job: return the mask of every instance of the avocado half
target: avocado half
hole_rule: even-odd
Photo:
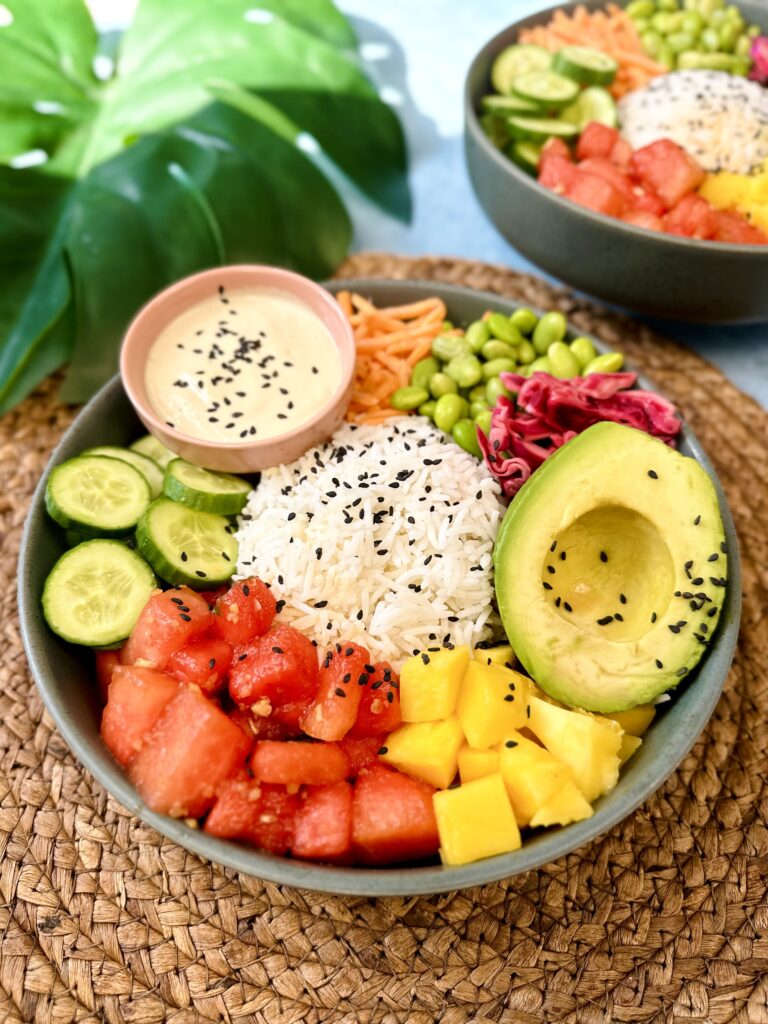
[[[713,482],[698,463],[644,433],[626,426],[608,422],[594,425],[556,451],[526,482],[506,512],[494,550],[495,580],[499,610],[510,643],[524,668],[545,692],[564,703],[597,712],[621,711],[649,701],[678,684],[699,662],[715,632],[725,596],[727,580],[725,535]]]

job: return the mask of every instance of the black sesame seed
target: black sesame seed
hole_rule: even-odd
[[[613,621],[613,615],[607,615],[602,618],[597,620],[597,624],[602,626],[609,624]]]
[[[655,659],[655,664],[658,669],[663,669],[663,664],[661,660],[659,659]]]
[[[530,719],[531,714],[531,710],[530,705],[526,705],[526,718]]]
[[[386,698],[389,703],[393,703],[394,699],[394,694],[391,690],[387,692]]]
[[[247,657],[247,655],[248,654],[244,653],[239,655],[237,660],[240,661],[244,661]]]
[[[276,613],[279,613],[278,614],[282,611],[285,606],[286,602],[285,600],[279,600],[276,605]]]
[[[183,602],[184,603],[182,599],[176,597],[172,597],[171,599],[172,603],[174,603],[178,605],[183,605]]]
[[[543,581],[542,585],[544,589],[550,591],[553,589],[552,585],[545,581]]]
[[[702,577],[698,577],[691,580],[692,584],[697,586],[702,585],[704,581]]]
[[[552,574],[555,574],[556,570],[553,566],[548,565],[547,567],[547,571]]]
[[[694,519],[693,521],[693,525],[697,526],[700,524],[701,520],[701,515],[697,515]]]
[[[180,555],[180,557],[182,562],[186,562],[188,558],[187,553],[183,551],[182,551]]]
[[[619,613],[618,612],[614,614],[615,621],[616,620],[622,622],[624,621],[623,616]]]
[[[679,634],[680,632],[680,628],[678,625],[674,624],[669,624],[669,630],[675,634]]]
[[[179,617],[183,620],[187,622],[191,621],[191,616],[189,615],[181,612]]]
[[[627,603],[627,599],[625,595],[621,592],[619,596],[620,603],[625,604]]]
[[[550,548],[550,553],[554,553],[557,547],[557,540],[554,540],[551,545]]]
[[[712,607],[714,608],[709,609],[707,613],[708,617],[714,617],[717,613],[718,609],[716,607]]]
[[[216,664],[216,659],[212,657],[209,661],[209,669],[214,669],[214,668]]]
[[[506,741],[505,742],[505,747],[509,749],[511,749],[515,748],[518,744],[518,741],[508,740]]]
[[[351,647],[347,647],[345,651],[345,655],[348,657],[352,656],[355,650]]]
[[[604,563],[607,563],[608,559],[606,552],[602,551],[600,551],[600,561]]]
[[[335,692],[335,695],[343,699],[346,695],[345,691],[339,687],[337,687],[334,692]]]
[[[688,673],[688,668],[684,666],[677,670],[676,674],[678,677],[682,677]]]
[[[651,615],[651,620],[650,618],[651,623],[655,623],[657,620],[657,614],[654,610]]]
[[[709,556],[707,560],[711,562],[717,561],[719,557],[719,553],[714,553]]]
[[[720,549],[722,553],[726,553],[727,551],[727,546],[725,542],[723,540],[720,545]]]
[[[351,673],[346,673],[343,677],[342,681],[346,684],[350,682],[351,680]]]
[[[650,478],[655,480],[658,479],[658,475],[656,471],[652,470],[648,470],[647,474]]]
[[[561,605],[561,597],[558,596],[555,601],[555,605],[558,609]]]
[[[572,609],[571,605],[567,602],[563,602],[563,607],[565,611],[571,613]]]
[[[278,646],[273,646],[271,649],[273,653],[279,654],[283,654],[284,652],[282,648]]]
[[[206,572],[203,571],[198,569],[199,570],[195,570],[196,575],[200,578],[206,578],[207,576]]]
[[[242,586],[242,592],[245,597],[248,597],[250,594],[250,588],[248,584],[244,583]]]
[[[326,607],[328,603],[328,601],[326,600],[323,600],[315,602],[315,608],[321,609]]]
[[[388,750],[389,749],[385,746],[381,746],[383,747],[379,748],[378,753],[381,756],[387,754]]]

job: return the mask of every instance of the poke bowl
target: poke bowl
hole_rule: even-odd
[[[624,9],[602,0],[557,5],[511,25],[488,42],[472,61],[465,83],[465,156],[474,191],[492,223],[516,249],[542,269],[584,292],[621,307],[648,315],[706,323],[748,323],[768,320],[768,297],[764,285],[768,271],[768,206],[763,205],[768,153],[768,91],[763,84],[764,36],[768,26],[764,4],[748,0],[731,7],[741,20],[730,25],[724,3],[695,0],[637,0]],[[713,52],[720,31],[731,33],[729,54]],[[618,61],[606,51],[614,42],[597,43],[608,31],[617,33]],[[595,123],[620,134],[618,147],[593,127]],[[760,194],[756,204],[743,196]]]
[[[368,896],[430,894],[491,882],[547,864],[607,831],[643,803],[665,780],[690,750],[717,703],[735,649],[740,615],[740,562],[732,518],[708,459],[691,431],[682,423],[675,442],[680,455],[648,438],[661,461],[656,463],[656,471],[641,462],[641,486],[654,485],[665,477],[665,457],[674,460],[670,462],[671,469],[682,464],[692,473],[694,469],[711,502],[709,513],[705,514],[705,520],[710,513],[721,525],[721,546],[712,555],[718,554],[717,573],[713,587],[696,578],[690,585],[693,591],[702,585],[712,597],[706,600],[716,602],[704,605],[705,594],[696,605],[697,594],[686,594],[684,599],[668,596],[673,603],[676,600],[690,601],[699,609],[704,619],[707,608],[717,605],[718,615],[713,615],[708,636],[703,637],[694,655],[689,675],[685,668],[686,678],[677,680],[672,672],[672,681],[668,684],[673,687],[671,699],[663,696],[652,697],[660,690],[655,682],[650,690],[640,686],[638,693],[647,712],[642,728],[634,730],[643,736],[640,738],[632,738],[613,722],[596,713],[593,716],[578,712],[581,723],[600,722],[604,735],[613,730],[608,742],[613,744],[610,762],[616,767],[610,784],[590,794],[588,807],[580,796],[580,806],[584,806],[583,814],[574,814],[569,819],[572,823],[559,827],[539,827],[528,831],[521,846],[517,832],[517,848],[490,855],[483,845],[488,835],[494,841],[494,829],[486,820],[485,827],[477,822],[474,836],[459,836],[459,850],[463,841],[473,843],[479,835],[481,852],[472,856],[452,858],[457,862],[441,863],[435,847],[421,849],[421,855],[391,863],[376,862],[376,858],[362,858],[362,860],[343,855],[309,860],[307,857],[289,856],[260,849],[250,843],[224,838],[221,834],[213,834],[209,828],[194,818],[197,812],[187,814],[177,809],[158,811],[154,796],[147,796],[155,780],[139,774],[130,767],[136,764],[136,760],[128,762],[127,771],[113,754],[120,752],[120,745],[125,741],[125,733],[109,739],[106,728],[107,709],[113,701],[114,678],[107,689],[107,709],[101,700],[95,683],[94,655],[92,650],[64,640],[50,629],[47,618],[49,610],[44,608],[48,586],[46,580],[52,575],[52,568],[66,560],[67,554],[88,547],[89,543],[115,543],[115,541],[86,541],[77,545],[64,531],[58,522],[53,521],[49,513],[51,509],[51,476],[59,468],[74,463],[85,449],[92,450],[94,446],[120,447],[131,445],[144,431],[117,376],[81,412],[54,453],[33,499],[22,544],[18,576],[19,602],[23,638],[33,674],[48,710],[76,757],[128,811],[190,851],[217,863],[273,882],[339,894],[355,894]],[[490,309],[497,317],[496,333],[490,336],[498,342],[499,334],[504,334],[512,316],[522,329],[531,331],[534,322],[557,326],[562,314],[553,314],[554,320],[539,312],[522,309],[518,303],[493,295],[433,282],[386,282],[372,280],[333,282],[327,288],[346,303],[352,324],[360,322],[360,313],[376,318],[378,309],[392,312],[422,309],[427,298],[433,311],[436,307],[442,316],[447,311],[447,319],[452,323],[434,325],[432,332],[436,338],[444,335],[449,342],[458,336],[460,342],[466,336],[454,324],[463,326],[487,322]],[[274,588],[280,599],[276,606],[272,604],[272,613],[277,611],[277,622],[291,610],[284,610],[287,591],[278,589],[282,584],[278,581],[288,582],[288,574],[300,572],[301,557],[287,558],[290,531],[280,524],[291,518],[291,487],[298,486],[299,470],[292,477],[288,469],[279,467],[275,471],[267,471],[253,491],[254,480],[247,481],[247,490],[251,491],[246,508],[241,512],[240,531],[245,527],[246,533],[240,532],[240,577],[254,575],[254,565],[265,579],[264,560],[273,557],[261,546],[250,530],[248,521],[255,519],[263,525],[269,520],[275,532],[272,548],[287,554],[275,571]],[[527,715],[516,725],[522,732],[509,732],[517,738],[514,741],[508,738],[496,746],[504,749],[496,757],[518,755],[518,747],[525,748],[531,755],[548,756],[542,744],[526,730],[531,725],[531,704],[536,706],[533,718],[543,715],[550,707],[553,714],[574,714],[558,703],[559,694],[553,697],[539,688],[525,689],[532,686],[514,659],[514,654],[506,646],[499,660],[494,652],[501,651],[503,646],[492,645],[499,644],[498,635],[495,640],[487,640],[465,657],[462,672],[467,673],[475,665],[486,666],[491,673],[503,673],[504,703],[499,705],[505,715],[514,708],[516,680],[518,698],[521,696],[521,686],[527,694]],[[424,720],[433,717],[435,704],[446,699],[444,679],[439,680],[435,689],[425,674],[429,660],[440,661],[442,657],[454,662],[461,648],[457,645],[464,636],[488,636],[487,632],[459,634],[457,644],[447,642],[448,636],[436,637],[436,646],[423,646],[417,643],[414,646],[422,646],[422,651],[415,650],[400,668],[400,692],[393,691],[390,677],[385,670],[383,675],[380,672],[374,685],[383,688],[379,692],[393,692],[396,704],[400,701],[403,708],[403,718],[416,724],[400,726],[400,730],[426,729],[432,725],[443,726]],[[462,766],[462,783],[458,786],[454,777],[456,773],[456,751],[452,767],[438,783],[432,765],[414,763],[412,750],[397,761],[398,730],[374,744],[382,743],[378,751],[385,767],[374,766],[380,772],[388,773],[387,778],[406,779],[407,784],[422,787],[428,786],[430,793],[436,788],[438,796],[450,799],[468,789]],[[316,450],[301,461],[300,471],[309,477],[313,463],[317,468],[329,454],[333,455],[327,477],[318,469],[322,479],[326,480],[333,474],[342,479],[332,483],[333,491],[354,486],[354,480],[359,479],[356,465],[354,477],[349,477],[343,462],[344,446],[342,445],[342,435],[349,453],[364,466],[363,475],[378,471],[365,463],[363,456],[354,447],[354,434],[334,435],[331,447]],[[328,616],[330,625],[333,590],[322,592],[323,601],[304,598],[300,608],[298,600],[289,620],[298,628],[311,633],[313,623],[318,631],[313,635],[320,636],[325,628],[325,617]],[[620,362],[616,353],[607,353],[600,341],[581,335],[572,351],[586,353],[584,357],[603,361],[597,364],[596,371],[605,370],[594,378],[598,390],[604,386],[600,381],[605,382]],[[611,568],[616,564],[615,572],[620,572],[619,562],[629,563],[635,560],[636,546],[647,542],[643,539],[642,531],[633,533],[629,527],[629,548],[618,543],[606,551],[600,551],[600,557],[595,559],[597,569]],[[427,435],[420,435],[417,431],[433,429],[431,423],[418,413],[406,420],[400,439],[389,435],[387,446],[404,444],[406,452],[417,451]],[[482,585],[471,577],[481,577],[489,585],[489,544],[485,547],[487,557],[478,557],[475,552],[467,552],[467,559],[476,558],[478,567],[485,567],[481,573],[468,572],[458,585],[463,597],[453,607],[455,613],[463,604],[469,604],[473,588]],[[523,601],[525,607],[533,605],[541,593],[549,602],[546,614],[552,616],[551,623],[561,622],[559,617],[564,615],[560,599],[557,600],[557,610],[554,609],[552,586],[548,581],[556,579],[554,568],[551,576],[546,573],[535,578],[535,600],[530,594]],[[474,515],[479,522],[494,483],[489,474],[487,477],[472,476],[472,494],[466,496],[472,507]],[[424,490],[421,496],[425,503],[417,508],[423,509],[425,535],[430,533],[427,519],[434,519],[434,507],[427,504],[430,492],[436,496],[440,488],[449,486],[440,475],[444,470],[439,465],[428,467],[427,480],[433,472],[436,479],[432,483],[422,483]],[[181,610],[179,618],[195,618],[199,598],[188,589],[170,590],[163,593],[177,604],[168,606],[175,612]],[[492,754],[487,743],[477,742],[477,750],[469,750],[465,763],[470,787],[484,782],[484,770],[475,763]],[[613,615],[615,629],[633,628],[630,615],[636,591],[627,589],[627,595],[622,594]],[[408,700],[422,703],[422,712],[425,700],[428,706],[427,713],[405,713],[407,675],[418,678],[419,684],[427,689],[421,694],[412,692]],[[502,589],[497,586],[497,596],[506,625],[506,608],[516,602],[515,588],[508,583]],[[472,710],[470,716],[475,724],[464,718],[462,729],[479,729],[496,728],[487,717],[481,721]],[[432,536],[430,541],[432,559],[447,555],[444,536]],[[440,844],[450,849],[450,813],[441,818]],[[517,367],[534,384],[543,382],[547,374],[536,373],[531,362]],[[331,566],[330,579],[338,590],[360,585],[358,580],[343,582],[341,571],[334,572]],[[309,518],[316,514],[320,519],[323,502],[333,503],[333,497],[324,497],[322,493],[313,498]],[[345,652],[343,645],[329,648],[320,670],[327,667],[337,650],[339,657],[353,654],[351,645]],[[336,686],[335,694],[353,695],[345,676],[336,675],[332,685]],[[514,479],[517,470],[508,466],[506,480],[500,482],[512,493],[519,487],[520,480]],[[563,573],[571,563],[565,561],[565,541],[563,541],[557,555],[552,555],[550,560],[557,561],[558,572]],[[621,734],[622,741],[630,739],[630,748],[621,755],[629,758],[619,774],[618,737]],[[354,505],[350,495],[349,508],[344,518],[345,528],[349,520],[350,539],[353,526],[351,524],[356,519],[360,501]],[[405,466],[386,487],[397,482],[402,489],[414,478]],[[316,734],[307,726],[309,736],[301,737],[305,742],[288,744],[306,751],[316,749],[317,744],[310,738]],[[410,539],[422,554],[424,544],[421,527],[414,518],[413,535]],[[308,554],[309,571],[314,571],[313,566],[322,566],[320,544]],[[572,560],[578,559],[573,569],[578,569],[579,536],[573,535],[568,540]],[[547,487],[553,487],[555,496],[559,488],[566,487],[566,479],[552,472]],[[680,623],[670,620],[670,644],[679,645]],[[590,429],[594,432],[606,427],[639,436],[639,431],[604,423]],[[397,616],[397,608],[393,609],[395,628],[405,633],[409,627],[408,621]],[[641,379],[615,382],[623,388],[635,383],[644,392],[650,386]],[[521,511],[525,511],[525,486],[521,489],[521,497],[513,497],[509,508],[514,508],[517,500]],[[525,554],[529,546],[509,543],[509,537],[504,541],[508,550]],[[455,445],[452,436],[439,430],[439,444]],[[525,572],[523,564],[517,564],[509,579],[522,579]],[[657,410],[665,414],[669,410],[661,398],[649,398],[649,402],[658,403]],[[377,523],[386,518],[388,498],[381,502]],[[553,465],[559,460],[562,467],[566,461],[561,454],[549,458],[542,466]],[[577,441],[588,438],[589,430],[563,445],[562,452]],[[382,412],[379,421],[397,426],[403,422],[399,418],[387,419]],[[365,350],[363,333],[358,326],[356,331],[360,349]],[[97,664],[99,657],[113,657],[118,662],[117,651],[97,653]],[[701,522],[701,510],[697,514],[700,524],[690,528],[691,537],[699,527],[706,527],[706,522]],[[372,617],[365,611],[365,624],[373,636]],[[544,474],[536,469],[529,479],[538,479],[545,484]],[[248,588],[235,583],[229,593],[234,592],[235,587],[240,586],[238,600],[242,600],[243,590],[248,593]],[[593,635],[605,630],[605,625],[589,625]],[[263,505],[258,507],[259,489],[273,489],[263,495]],[[433,453],[432,436],[427,439],[426,447],[420,450]],[[479,473],[485,463],[473,464],[468,472]],[[691,569],[696,573],[699,564],[685,568],[686,578],[691,579]],[[536,656],[521,655],[527,664],[536,664]],[[387,490],[387,495],[393,495],[392,501],[402,500],[395,489]],[[353,623],[364,616],[350,612],[348,622]],[[235,647],[235,650],[252,657],[251,648]],[[578,579],[571,578],[569,584],[575,592],[579,590]],[[134,662],[134,667],[152,663],[140,659],[126,659]],[[566,600],[564,604],[574,614],[581,614],[572,596],[574,607],[571,609]],[[365,683],[372,683],[373,674],[368,678],[368,670],[375,666],[365,666]],[[140,531],[137,533],[138,552],[144,554]],[[349,306],[349,295],[357,296],[358,306]],[[137,629],[120,653],[120,657],[136,637]],[[356,399],[353,397],[353,418],[364,405],[355,406]],[[719,553],[727,551],[727,588],[724,573],[725,555]],[[601,694],[594,696],[593,708],[601,705]],[[459,615],[447,616],[448,630]],[[377,464],[383,449],[373,446]],[[588,474],[582,477],[582,486],[592,470],[583,468],[579,472]],[[505,522],[504,530],[508,535],[516,527]],[[388,715],[392,705],[382,700],[383,710]],[[221,595],[210,599],[220,602],[215,606],[221,615]],[[454,670],[444,661],[445,678]],[[252,786],[252,782],[233,782],[233,786]],[[466,441],[466,451],[460,453],[464,458],[473,446]],[[350,566],[337,566],[349,577]],[[656,550],[652,539],[648,549],[649,556]],[[594,456],[587,453],[589,466],[594,466]],[[458,509],[461,500],[461,490],[454,500]],[[503,510],[493,520],[497,529]],[[274,639],[268,642],[273,653],[277,646]],[[325,543],[332,548],[332,536],[327,536]],[[654,651],[657,666],[662,652]],[[624,623],[619,608],[626,613],[627,623]],[[363,771],[354,784],[359,789]],[[412,401],[397,402],[414,408]],[[429,459],[429,463],[440,462],[441,457]],[[367,704],[368,712],[376,709],[374,704]],[[380,534],[374,551],[381,548]],[[486,775],[488,779],[499,779],[497,774]],[[424,576],[424,589],[428,589],[426,571]],[[409,583],[411,593],[419,584]],[[497,575],[503,560],[497,559]],[[614,374],[615,377],[628,378],[628,374]],[[592,607],[587,612],[590,616],[597,614]],[[660,574],[663,576],[666,569],[660,563]],[[647,617],[648,608],[643,604],[643,615]],[[659,617],[666,615],[659,604]],[[487,609],[492,619],[496,609]],[[542,668],[542,683],[548,672]],[[317,790],[333,788],[328,786],[316,786]],[[320,657],[323,655],[323,644],[319,643]],[[133,555],[130,546],[120,545]],[[153,670],[140,668],[140,672],[151,673]],[[198,691],[194,700],[203,701]],[[674,548],[674,538],[670,539],[670,550]],[[456,624],[456,629],[464,628],[463,622]],[[525,646],[525,637],[521,637],[521,649]],[[465,673],[463,687],[469,686]],[[651,717],[654,723],[645,731]],[[455,391],[448,391],[454,397],[459,397]],[[567,538],[567,530],[558,535]],[[542,507],[550,502],[546,496]],[[76,545],[67,551],[68,543]],[[450,698],[456,704],[456,693]],[[408,615],[414,617],[413,610],[408,610]],[[589,375],[580,379],[589,382]],[[116,720],[119,727],[125,720]],[[141,751],[134,757],[141,760]],[[377,807],[376,815],[384,813]],[[522,354],[525,346],[517,348]],[[232,665],[241,655],[237,653]],[[321,746],[335,746],[335,744],[320,744]],[[442,754],[435,755],[442,762]],[[258,741],[271,746],[269,741]],[[159,774],[150,770],[150,776]],[[417,432],[410,436],[409,429]],[[612,555],[607,567],[608,554]],[[234,532],[234,519],[230,531]],[[439,593],[435,600],[443,599]],[[270,827],[275,824],[273,815]],[[276,635],[270,631],[268,638]],[[236,708],[231,714],[240,713]],[[341,430],[349,430],[352,424]],[[376,429],[363,426],[360,429]],[[553,735],[552,743],[558,742]],[[499,406],[493,410],[494,417]],[[610,467],[610,458],[605,465]],[[413,663],[406,667],[409,659]],[[262,713],[258,708],[254,714]],[[349,783],[338,783],[346,787]],[[405,316],[416,315],[406,312]],[[493,717],[499,717],[495,710]],[[273,743],[272,746],[286,745]],[[492,429],[488,437],[493,437]],[[377,650],[377,658],[382,652]],[[248,698],[253,703],[253,695]],[[461,463],[462,468],[469,464]],[[481,671],[476,667],[475,674]],[[169,470],[166,468],[167,481]],[[477,495],[473,491],[478,487]],[[667,582],[672,586],[671,578]]]

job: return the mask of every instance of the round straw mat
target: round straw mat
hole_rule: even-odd
[[[5,590],[0,611],[0,1020],[11,1022],[198,1022],[429,1024],[570,1022],[577,1024],[768,1022],[768,617],[768,415],[698,355],[534,279],[499,268],[445,259],[407,259],[369,254],[354,257],[339,271],[343,276],[408,277],[445,280],[565,310],[575,323],[623,349],[680,407],[712,457],[730,501],[743,547],[745,595],[743,629],[736,662],[709,726],[681,767],[646,805],[600,840],[541,870],[479,889],[422,899],[378,900],[333,897],[275,886],[205,863],[129,816],[76,762],[44,712],[26,667],[15,608],[14,577],[21,528],[32,489],[73,411],[56,403],[52,381],[0,422],[0,532]]]

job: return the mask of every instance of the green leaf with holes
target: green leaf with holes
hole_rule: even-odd
[[[134,20],[118,42],[109,74],[97,77],[104,50],[83,0],[58,0],[53,18],[49,0],[4,0],[0,7],[0,322],[0,413],[17,403],[46,375],[68,362],[62,399],[83,401],[116,370],[119,341],[128,321],[147,298],[177,278],[205,267],[240,261],[275,263],[318,278],[329,274],[345,256],[353,230],[340,194],[349,182],[390,214],[406,221],[411,215],[403,136],[397,117],[381,100],[360,66],[350,26],[329,0],[142,0]],[[335,186],[327,177],[328,164],[336,165]]]

